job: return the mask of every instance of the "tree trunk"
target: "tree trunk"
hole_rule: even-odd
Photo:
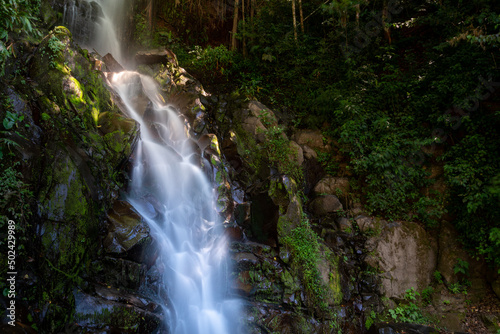
[[[235,51],[237,48],[237,42],[236,38],[238,22],[239,1],[240,0],[235,0],[234,14],[233,19],[233,24],[231,40],[231,50]]]
[[[388,25],[387,19],[388,17],[388,7],[387,2],[388,1],[384,0],[383,5],[382,17],[382,21],[384,33],[385,36],[388,41],[389,44],[393,43],[392,42],[390,28]]]
[[[243,28],[246,29],[245,22],[245,0],[242,0],[242,16]],[[246,38],[243,34],[242,43],[242,48],[243,56],[247,56],[246,42]]]
[[[360,11],[360,4],[356,4],[355,6],[356,10],[356,24],[359,28]]]
[[[250,0],[251,7],[250,8],[250,17],[251,31],[251,35],[250,39],[252,46],[254,43],[254,21],[255,9],[256,3],[255,5],[255,0]]]
[[[294,38],[297,43],[297,28],[296,11],[296,0],[292,0],[292,8],[293,20]]]
[[[148,3],[146,9],[148,21],[148,26],[150,34],[151,33],[153,32],[155,28],[154,21],[154,14],[153,16],[154,10],[154,0],[148,0]]]
[[[304,33],[304,22],[302,6],[302,0],[299,0],[299,9],[300,17],[300,21],[301,31],[303,35]]]

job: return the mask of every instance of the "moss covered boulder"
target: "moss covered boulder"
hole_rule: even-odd
[[[125,180],[124,168],[138,138],[138,124],[123,115],[109,91],[102,74],[93,68],[91,57],[74,43],[70,32],[64,27],[55,27],[40,43],[30,58],[28,74],[30,79],[20,83],[14,82],[8,93],[15,98],[16,104],[30,124],[29,131],[23,131],[24,140],[20,148],[30,160],[24,182],[31,184],[34,203],[32,217],[34,238],[33,245],[27,246],[31,261],[25,264],[30,270],[23,293],[30,304],[28,318],[40,332],[52,333],[60,331],[74,321],[75,311],[78,304],[74,291],[86,291],[93,294],[92,284],[102,268],[104,253],[102,242],[107,223],[105,217],[112,204],[117,198]],[[29,285],[29,281],[37,281],[35,285]],[[137,288],[139,283],[129,284]],[[20,96],[29,96],[26,101]],[[20,277],[19,284],[24,284]]]

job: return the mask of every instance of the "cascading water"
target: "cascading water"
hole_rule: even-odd
[[[110,81],[123,100],[131,117],[140,124],[141,140],[134,154],[135,159],[128,196],[128,200],[148,223],[156,239],[160,242],[161,255],[157,260],[164,267],[163,278],[168,291],[169,304],[165,306],[166,320],[169,325],[171,333],[213,333],[221,334],[238,332],[239,302],[234,299],[226,299],[227,274],[226,243],[214,208],[213,191],[204,173],[198,166],[191,162],[196,160],[184,123],[172,108],[163,104],[153,79],[140,75],[135,72],[124,71],[110,76]],[[134,105],[134,101],[143,92],[152,103],[142,115]]]
[[[134,164],[127,199],[149,224],[152,234],[159,243],[160,255],[156,262],[157,267],[163,270],[162,275],[169,298],[164,304],[165,321],[169,328],[169,333],[187,334],[206,333],[220,334],[241,332],[239,325],[240,313],[239,300],[227,298],[228,265],[226,240],[222,235],[222,225],[215,210],[213,190],[205,174],[194,162],[201,159],[192,150],[192,142],[184,123],[174,109],[165,104],[153,79],[134,72],[126,71],[109,75],[108,79],[123,101],[129,115],[140,124],[141,139],[134,153]],[[121,5],[127,1],[97,0],[65,0],[64,19],[75,38],[84,47],[95,49],[102,55],[110,52],[116,60],[123,61],[114,28],[121,19],[118,14],[112,17],[111,13],[119,13]],[[144,108],[145,104],[135,102],[149,100],[148,108]]]
[[[64,5],[63,20],[72,33],[74,38],[83,48],[94,49],[102,56],[108,53],[112,54],[116,60],[123,63],[122,50],[116,34],[116,27],[122,26],[122,19],[124,16],[124,9],[128,0],[119,1],[93,0],[65,0]]]

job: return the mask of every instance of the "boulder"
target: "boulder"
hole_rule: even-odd
[[[350,219],[344,217],[340,217],[337,221],[337,227],[338,227],[340,231],[349,233],[353,231],[352,228],[352,223]]]
[[[290,153],[289,160],[294,161],[295,161],[298,166],[301,166],[304,161],[304,157],[303,150],[296,142],[290,140],[289,145]]]
[[[310,147],[307,145],[303,145],[302,147],[305,160],[306,159],[317,159],[318,155],[316,151],[315,151]]]
[[[160,327],[162,323],[164,315],[150,311],[144,308],[136,306],[137,302],[131,304],[119,302],[125,300],[130,299],[130,296],[115,293],[114,297],[109,294],[104,295],[106,298],[91,295],[77,290],[74,294],[75,304],[75,312],[74,319],[75,323],[74,332],[100,332],[105,328],[106,331],[121,333],[128,332],[132,329],[137,333],[151,333],[157,331]],[[141,297],[143,301],[146,299]]]
[[[107,53],[102,59],[106,66],[106,69],[110,72],[120,72],[124,71],[124,69],[120,63],[109,53]]]
[[[122,201],[115,201],[112,208],[108,212],[107,216],[108,228],[108,233],[103,242],[104,247],[107,252],[116,256],[124,257],[137,262],[152,265],[150,257],[155,253],[152,239],[149,232],[149,227],[133,209],[129,203]]]
[[[320,196],[316,198],[310,203],[309,207],[312,212],[318,216],[323,216],[343,210],[343,207],[340,201],[336,196],[332,195],[323,195],[325,196]]]
[[[446,283],[449,284],[457,283],[459,279],[464,278],[470,274],[468,273],[473,273],[472,268],[458,268],[466,271],[466,274],[460,273],[459,275],[455,274],[455,267],[459,266],[459,260],[467,263],[463,265],[469,266],[473,259],[462,246],[460,242],[458,233],[452,225],[448,222],[442,222],[439,234],[439,252],[438,265],[437,269],[440,273]]]
[[[400,222],[398,223],[392,223],[382,226],[380,233],[369,238],[366,243],[366,248],[370,253],[366,259],[367,264],[379,271],[381,280],[381,291],[384,296],[388,298],[402,298],[408,289],[413,288],[417,291],[421,291],[430,284],[437,265],[437,240],[430,234],[425,231],[419,224],[410,222]]]
[[[160,63],[163,64],[171,63],[178,67],[177,59],[174,53],[169,50],[165,49],[163,50],[155,50],[141,51],[137,52],[135,56],[135,60],[138,65],[148,65]]]
[[[319,181],[314,188],[314,193],[318,195],[325,194],[340,196],[345,196],[350,193],[350,188],[349,179],[345,177],[337,177],[327,176]]]
[[[302,147],[306,145],[313,150],[323,152],[329,152],[331,149],[330,145],[324,143],[324,137],[321,132],[322,131],[316,130],[311,130],[307,129],[305,130],[300,130],[295,133],[292,137],[293,140]]]

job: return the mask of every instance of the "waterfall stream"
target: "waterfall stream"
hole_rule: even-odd
[[[123,64],[122,50],[117,35],[116,27],[120,27],[123,25],[124,9],[128,0],[64,0],[63,22],[73,34],[73,36],[83,48],[88,48],[90,51],[95,50],[102,56],[108,53],[112,54],[114,58]]]
[[[163,306],[168,332],[182,334],[210,333],[219,334],[238,332],[240,301],[227,297],[228,273],[227,244],[222,232],[222,224],[215,209],[214,191],[205,174],[196,163],[201,157],[191,150],[193,144],[182,116],[164,102],[154,79],[131,71],[109,74],[108,79],[123,101],[129,116],[139,122],[141,138],[134,153],[134,164],[128,191],[126,196],[128,201],[150,226],[152,235],[159,244],[160,252],[156,265],[162,273],[164,286],[168,292],[168,299]],[[106,1],[66,0],[64,17],[76,40],[84,47],[93,48],[104,54],[110,51],[116,59],[121,60],[120,49],[114,32],[110,30],[119,19],[108,15],[121,1]],[[150,101],[145,109],[143,103],[135,103],[139,100]]]
[[[140,123],[141,140],[134,154],[135,160],[127,199],[148,223],[156,240],[160,242],[161,254],[157,261],[163,269],[164,282],[169,294],[169,304],[164,307],[171,333],[212,333],[222,334],[235,332],[239,316],[237,300],[226,299],[227,263],[226,255],[227,249],[226,241],[221,232],[222,228],[214,208],[213,190],[204,173],[194,162],[197,158],[192,149],[192,140],[188,137],[186,127],[182,118],[174,109],[164,104],[152,79],[134,72],[126,71],[110,76],[111,82],[124,101],[130,116]],[[134,106],[134,98],[144,93],[152,103],[141,116]]]

